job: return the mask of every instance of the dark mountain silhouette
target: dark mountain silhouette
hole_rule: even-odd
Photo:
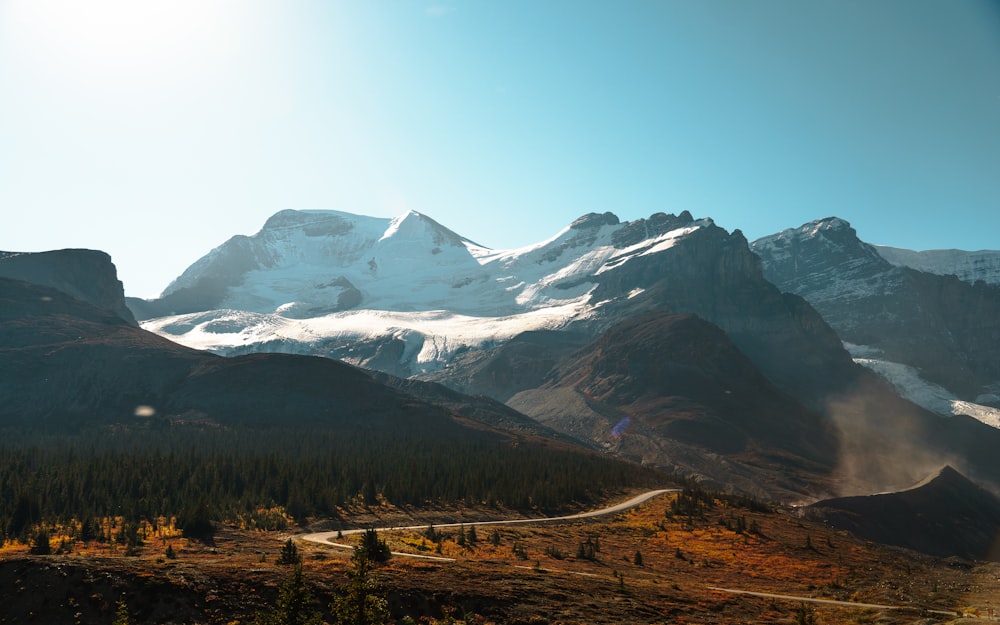
[[[937,556],[957,556],[968,559],[1000,560],[1000,499],[971,481],[950,466],[946,466],[917,485],[904,491],[874,495],[847,497],[820,501],[806,508],[806,515],[825,520],[832,526],[848,530],[857,535],[874,541],[903,547]]]

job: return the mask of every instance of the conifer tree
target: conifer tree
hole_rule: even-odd
[[[301,557],[295,544],[290,537],[283,546],[277,561],[278,565],[298,565],[301,561]]]
[[[297,564],[289,577],[281,586],[277,600],[269,612],[257,615],[256,625],[322,625],[322,615],[315,606],[315,599],[306,586],[301,564]]]
[[[51,553],[50,534],[48,528],[43,525],[37,531],[32,539],[29,550],[31,554],[38,555],[50,555]]]
[[[116,606],[115,618],[112,625],[130,625],[131,621],[128,614],[128,609],[125,600],[122,598],[117,601]]]
[[[376,562],[371,559],[369,550],[360,546],[355,548],[351,561],[352,566],[348,573],[348,583],[341,589],[342,593],[335,599],[333,609],[341,623],[348,625],[381,625],[387,622],[389,614],[387,600],[374,570]],[[374,530],[370,530],[374,535]]]

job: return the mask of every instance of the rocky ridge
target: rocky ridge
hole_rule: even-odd
[[[895,266],[903,266],[929,273],[940,275],[954,275],[964,282],[973,284],[979,281],[994,285],[1000,285],[1000,251],[990,250],[968,251],[951,249],[918,251],[879,245],[873,246],[879,254]]]
[[[751,247],[761,257],[765,276],[781,289],[801,296],[814,306],[860,358],[901,364],[914,368],[924,380],[946,387],[958,400],[990,402],[1000,384],[1000,363],[995,356],[1000,350],[1000,289],[982,282],[968,284],[953,276],[941,276],[891,264],[872,246],[862,241],[846,221],[829,217],[759,239]]]

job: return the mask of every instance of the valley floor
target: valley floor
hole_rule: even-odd
[[[802,519],[791,512],[741,508],[738,501],[717,499],[692,507],[677,493],[654,498],[619,515],[544,525],[439,527],[447,520],[470,520],[486,512],[453,510],[410,516],[408,525],[437,524],[432,532],[424,528],[380,533],[393,550],[453,559],[440,561],[393,558],[377,572],[394,616],[442,622],[493,623],[788,623],[810,618],[817,623],[947,623],[961,616],[987,618],[997,609],[1000,564],[935,559],[869,543]],[[138,555],[125,556],[121,546],[92,543],[73,545],[65,555],[30,556],[24,546],[8,543],[0,553],[0,623],[110,623],[119,599],[124,599],[133,623],[252,623],[257,612],[269,608],[292,567],[276,564],[285,541],[298,532],[261,532],[222,527],[210,545],[170,535],[148,537]],[[323,609],[345,582],[351,551],[298,541],[305,577]],[[398,510],[373,510],[370,516],[341,519],[344,527],[403,524]],[[168,545],[177,558],[163,557]],[[341,542],[358,541],[348,533]]]

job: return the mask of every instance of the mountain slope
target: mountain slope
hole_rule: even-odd
[[[837,441],[829,423],[818,414],[808,410],[774,387],[717,327],[693,315],[650,313],[619,323],[589,345],[558,365],[541,388],[516,394],[508,404],[550,426],[600,444],[626,456],[696,474],[759,495],[772,496],[787,489],[800,492],[807,484],[821,481],[835,466]]]
[[[813,305],[844,341],[867,348],[868,357],[915,367],[926,380],[943,386],[960,398],[971,401],[994,393],[1000,386],[1000,311],[1000,289],[983,283],[968,284],[953,276],[940,276],[890,264],[875,248],[861,241],[847,222],[830,217],[757,240],[751,247],[762,258],[765,275],[783,290],[801,295]]]
[[[821,519],[835,527],[848,530],[858,536],[882,543],[904,547],[938,556],[957,556],[969,559],[1000,560],[1000,499],[972,482],[951,467],[946,466],[916,486],[903,491],[867,496],[838,498],[818,502],[805,509],[808,516]]]

